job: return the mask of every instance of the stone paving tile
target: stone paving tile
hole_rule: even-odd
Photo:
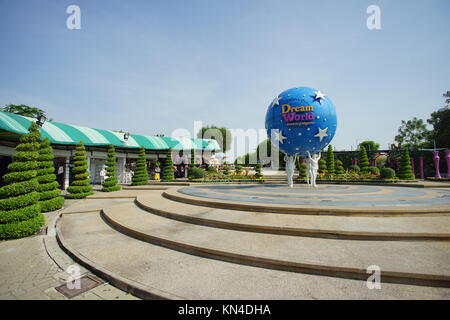
[[[75,263],[59,246],[55,237],[54,226],[58,213],[54,212],[46,215],[46,220],[49,226],[49,230],[48,235],[37,235],[21,239],[5,241],[0,241],[0,300],[65,300],[69,299],[57,291],[54,287],[64,284],[70,275],[66,271],[69,266],[74,265],[78,266],[81,276],[89,272],[87,269]],[[106,282],[99,287],[93,289],[73,298],[75,300],[80,300],[139,299],[114,287]],[[71,205],[77,203],[74,200]]]

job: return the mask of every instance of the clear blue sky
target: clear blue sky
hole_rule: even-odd
[[[384,147],[393,140],[402,119],[426,118],[443,103],[442,93],[450,89],[450,0],[411,1],[363,0],[276,1],[256,0],[122,1],[0,0],[0,104],[26,104],[42,108],[57,121],[111,130],[120,129],[139,134],[171,133],[176,128],[192,129],[194,120],[234,128],[263,128],[266,108],[275,95],[291,87],[307,86],[319,89],[330,97],[336,105],[339,121],[336,135],[332,143],[336,149],[348,149],[364,139],[376,140]],[[380,5],[382,30],[371,31],[366,28],[366,8],[372,4]],[[67,30],[66,25],[66,9],[71,3],[81,7],[81,30]]]

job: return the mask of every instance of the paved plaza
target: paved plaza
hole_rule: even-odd
[[[168,184],[126,188],[114,193],[98,192],[84,200],[68,200],[64,209],[47,215],[48,233],[22,239],[0,242],[0,299],[69,299],[54,288],[66,283],[69,267],[78,266],[82,276],[88,274],[102,281],[100,285],[71,299],[377,299],[450,299],[450,206],[448,202],[449,188],[410,188],[383,186],[319,185],[319,189],[311,189],[304,185],[297,185],[292,189],[279,185],[240,185],[236,184],[198,185],[172,185]],[[366,268],[372,265],[381,267],[382,290],[368,290]],[[315,203],[337,212],[302,212],[301,208]],[[397,210],[403,209],[403,214],[384,214],[386,203]],[[413,211],[418,207],[443,208],[446,212]],[[286,208],[286,212],[273,212],[260,209],[272,206]],[[345,214],[350,205],[356,212]],[[287,210],[292,206],[297,208],[294,213]],[[222,209],[217,203],[228,206]]]

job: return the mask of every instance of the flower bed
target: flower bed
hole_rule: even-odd
[[[203,183],[216,183],[231,182],[229,183],[254,182],[260,183],[264,182],[264,179],[210,179],[206,178],[208,179],[193,179],[189,180],[190,182]]]
[[[429,177],[425,178],[425,180],[436,181],[450,181],[450,178],[440,178],[432,177]]]

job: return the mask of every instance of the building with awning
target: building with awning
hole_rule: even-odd
[[[169,137],[139,135],[117,131],[98,129],[61,123],[54,121],[45,121],[39,129],[42,137],[50,140],[54,149],[57,171],[62,163],[64,170],[64,178],[63,187],[67,188],[69,181],[69,174],[70,158],[73,154],[76,143],[82,141],[86,147],[89,167],[93,183],[99,182],[99,173],[104,164],[107,157],[107,146],[115,145],[118,160],[117,167],[119,181],[126,183],[126,172],[127,163],[131,163],[138,155],[138,150],[142,145],[146,150],[148,162],[165,161],[166,151],[171,148],[176,153],[181,150],[185,151],[195,149],[197,153],[212,153],[221,149],[219,145],[215,139],[198,139],[192,138],[176,139]],[[11,160],[11,156],[15,151],[15,147],[21,135],[28,133],[28,129],[32,122],[36,122],[36,119],[6,112],[0,110],[0,177],[6,172],[6,168]]]

